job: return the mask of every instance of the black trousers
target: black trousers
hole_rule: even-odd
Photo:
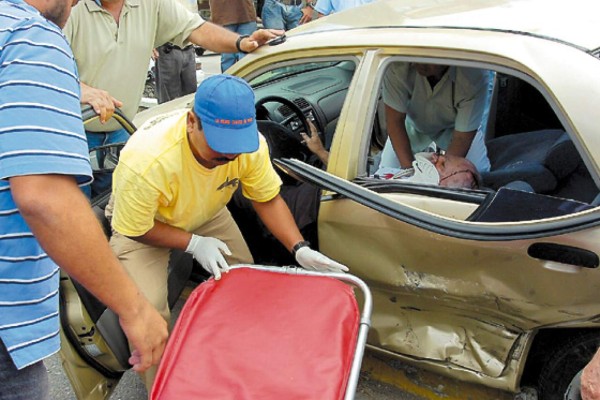
[[[181,49],[170,44],[166,44],[157,48],[159,56],[155,63],[156,73],[156,89],[158,104],[163,103],[196,91],[197,85],[195,52],[193,46],[189,46],[184,49]]]

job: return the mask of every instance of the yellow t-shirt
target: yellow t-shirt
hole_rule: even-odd
[[[271,200],[279,193],[281,182],[270,161],[266,140],[260,135],[260,147],[255,153],[242,154],[233,161],[209,170],[197,162],[192,153],[186,133],[186,110],[177,110],[147,121],[129,140],[121,153],[119,163],[114,173],[112,194],[114,203],[112,226],[119,233],[133,237],[143,235],[153,227],[155,219],[187,231],[193,231],[205,223],[228,203],[240,183],[244,196],[259,203]]]

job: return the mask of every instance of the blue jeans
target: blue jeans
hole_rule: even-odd
[[[262,10],[261,17],[265,28],[270,29],[290,30],[298,26],[300,20],[303,14],[301,10],[301,6],[286,5],[274,0],[265,0]]]
[[[237,33],[241,35],[250,35],[257,30],[257,25],[255,21],[250,22],[239,24],[224,25],[224,28]],[[233,64],[241,59],[246,54],[239,52],[235,53],[222,53],[221,58],[221,71],[223,72],[233,65]]]
[[[0,339],[0,400],[49,400],[49,383],[48,374],[42,360],[36,363],[20,370],[16,368],[2,341]]]
[[[94,132],[86,131],[89,151],[97,147],[105,145],[126,142],[130,136],[128,132],[124,128],[115,131],[107,132]],[[87,197],[91,198],[104,192],[110,189],[112,184],[112,174],[94,173],[94,180],[91,185],[86,186],[82,188]],[[98,162],[101,166],[103,164],[103,160],[99,158]]]

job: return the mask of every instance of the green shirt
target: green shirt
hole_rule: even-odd
[[[145,84],[149,63],[153,48],[169,42],[182,47],[188,44],[187,39],[193,30],[199,27],[205,21],[196,13],[189,12],[180,2],[165,0],[125,0],[118,24],[112,15],[93,0],[81,0],[73,9],[64,30],[66,36],[71,45],[78,68],[81,81],[90,86],[108,91],[111,96],[123,102],[122,111],[131,120],[137,112]],[[86,125],[86,130],[102,132],[119,129],[120,125],[115,120],[103,125],[97,122]]]

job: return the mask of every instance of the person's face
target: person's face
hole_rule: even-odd
[[[72,6],[76,4],[77,0],[51,0],[46,3],[45,9],[40,9],[40,12],[45,18],[54,23],[62,29],[66,23],[71,11]]]
[[[189,137],[189,141],[194,155],[198,162],[205,167],[211,169],[228,163],[236,159],[240,154],[227,154],[214,151],[208,144],[204,135],[204,132],[199,127],[198,119],[193,112],[189,111],[187,118],[187,129]]]
[[[430,64],[425,64],[415,63],[414,66],[418,74],[425,77],[441,77],[445,71],[448,67],[444,65]]]
[[[444,187],[455,188],[472,188],[476,185],[475,177],[477,173],[475,166],[471,162],[464,158],[451,155],[448,154],[442,155],[434,153],[431,158],[431,160],[440,176],[440,180],[439,185]]]

